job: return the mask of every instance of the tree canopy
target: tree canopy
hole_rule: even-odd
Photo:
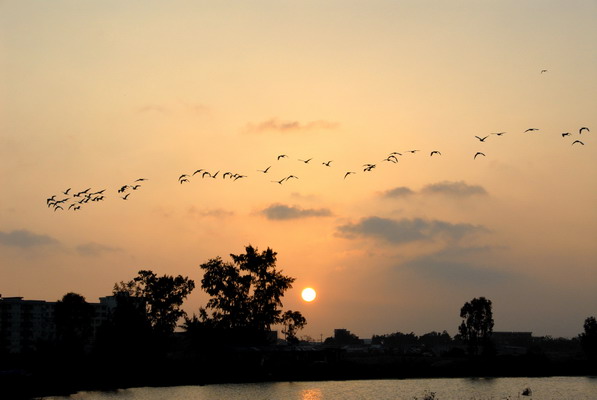
[[[480,345],[485,346],[489,343],[489,339],[493,331],[494,322],[493,318],[491,301],[483,297],[475,298],[469,302],[466,302],[460,311],[460,316],[463,320],[458,329],[459,333],[468,346],[471,353],[476,354]]]
[[[241,329],[264,332],[270,330],[272,325],[286,323],[286,334],[294,337],[297,330],[303,327],[307,322],[299,312],[288,311],[283,314],[282,309],[283,305],[281,300],[285,292],[291,288],[295,279],[283,274],[281,270],[276,269],[277,253],[270,249],[260,252],[250,245],[245,247],[245,253],[240,255],[230,254],[232,262],[225,262],[219,257],[211,259],[199,267],[205,272],[200,286],[210,297],[205,308],[200,308],[199,321],[206,326],[223,329]],[[194,320],[187,320],[187,325]]]
[[[152,327],[156,333],[165,334],[173,332],[176,327],[178,320],[187,314],[181,308],[183,301],[191,292],[195,286],[194,281],[186,277],[179,275],[175,277],[167,275],[159,277],[154,272],[147,270],[141,270],[133,280],[126,282],[121,282],[114,285],[114,294],[121,296],[126,295],[142,299],[145,303],[145,307],[148,319]]]

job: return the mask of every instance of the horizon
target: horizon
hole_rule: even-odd
[[[296,280],[283,299],[284,309],[300,311],[308,322],[299,334],[314,337],[342,326],[360,337],[371,337],[374,332],[456,332],[463,303],[482,296],[492,301],[496,331],[527,331],[535,335],[572,338],[581,333],[584,319],[597,314],[597,140],[597,54],[595,48],[597,4],[593,1],[552,2],[507,0],[492,4],[377,0],[363,4],[359,1],[219,3],[201,1],[80,3],[62,0],[46,4],[26,0],[1,2],[0,178],[0,293],[13,297],[59,299],[71,290],[91,300],[110,293],[115,283],[132,279],[143,268],[161,275],[184,275],[201,285],[200,264],[212,258],[242,253],[245,245],[277,251],[277,268]],[[191,316],[208,299],[198,286],[185,301],[183,309]],[[308,304],[299,295],[305,287],[315,288],[318,297]]]

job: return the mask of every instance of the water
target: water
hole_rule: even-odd
[[[435,400],[510,400],[518,399],[541,400],[597,400],[597,377],[550,377],[542,378],[442,379],[368,380],[348,381],[292,382],[237,384],[224,384],[200,386],[185,386],[152,388],[148,387],[123,389],[112,392],[81,392],[69,397],[51,397],[43,399],[62,400],[240,400],[409,400],[431,398]],[[532,396],[523,396],[522,391],[530,387]]]

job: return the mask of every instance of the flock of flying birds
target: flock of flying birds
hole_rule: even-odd
[[[59,194],[55,194],[46,199],[47,207],[56,211],[79,211],[84,206],[104,201],[106,188],[95,191],[89,188],[77,192],[69,188]],[[198,169],[191,173],[183,173],[178,178],[178,184],[188,184],[194,179],[215,179],[219,178],[226,180],[235,181],[248,177],[245,175],[230,171],[220,173],[221,169],[213,173],[204,169]],[[128,200],[130,195],[141,187],[148,178],[138,178],[133,183],[121,185],[116,191],[121,200]],[[400,157],[406,154],[414,154],[422,150],[413,149],[399,152],[395,151],[388,154],[381,162],[398,163]],[[278,179],[271,180],[272,183],[282,184],[292,179],[300,179],[296,176],[291,174]],[[473,136],[480,142],[485,142],[491,135],[502,136],[508,132],[494,132],[484,136]],[[371,172],[377,167],[378,163],[366,163],[361,166],[362,172]],[[271,172],[272,164],[264,168],[255,171],[261,174],[267,174]],[[583,132],[591,132],[588,127],[582,126],[575,135],[581,136]],[[346,179],[351,175],[356,174],[358,171],[344,171],[342,179]],[[430,157],[443,155],[439,150],[433,150],[429,152]],[[321,166],[331,168],[333,160],[321,162]],[[562,138],[575,137],[570,131],[561,133]],[[310,164],[314,158],[296,159],[305,164]],[[580,139],[574,139],[570,145],[585,145]],[[524,133],[540,132],[539,128],[527,128]],[[290,157],[285,154],[281,154],[276,157],[278,162]],[[473,156],[474,160],[481,156],[486,157],[485,153],[478,151]]]

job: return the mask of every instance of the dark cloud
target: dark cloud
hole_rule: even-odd
[[[455,224],[443,221],[420,219],[422,218],[396,220],[378,217],[369,217],[362,219],[358,224],[346,224],[337,228],[340,235],[349,238],[353,238],[357,236],[362,236],[382,239],[391,243],[406,243],[421,240],[431,240],[437,238],[446,238],[454,240],[458,240],[466,235],[486,231],[485,227],[462,223]]]
[[[337,128],[338,123],[320,120],[303,123],[296,121],[280,121],[275,118],[256,124],[249,124],[246,131],[253,132],[263,132],[267,131],[288,132],[298,131],[317,130],[321,130],[323,129],[328,130]]]
[[[27,230],[14,230],[8,233],[0,232],[0,245],[24,248],[30,248],[42,246],[50,246],[59,244],[59,241],[47,235],[33,233]]]
[[[405,264],[404,266],[416,272],[417,274],[424,275],[426,279],[430,278],[458,285],[469,287],[472,285],[486,286],[503,284],[519,278],[512,273],[489,268],[484,260],[490,256],[488,248],[479,248],[471,249],[461,248],[453,249],[448,249],[432,254],[420,257]],[[460,258],[458,255],[465,256]]]
[[[326,217],[333,215],[329,209],[305,209],[295,206],[290,206],[279,204],[273,204],[260,212],[265,215],[267,219],[274,220],[283,220],[313,217]]]
[[[443,194],[445,195],[462,197],[478,195],[486,195],[487,191],[481,186],[477,185],[469,185],[462,181],[454,182],[446,181],[436,183],[427,185],[421,190],[421,193],[426,194]]]
[[[122,251],[122,249],[108,246],[92,242],[76,246],[76,251],[80,254],[84,256],[98,256],[103,253],[112,252],[117,252]]]
[[[383,192],[381,196],[391,198],[404,197],[409,196],[415,194],[415,192],[409,188],[407,187],[396,187],[396,188]]]

